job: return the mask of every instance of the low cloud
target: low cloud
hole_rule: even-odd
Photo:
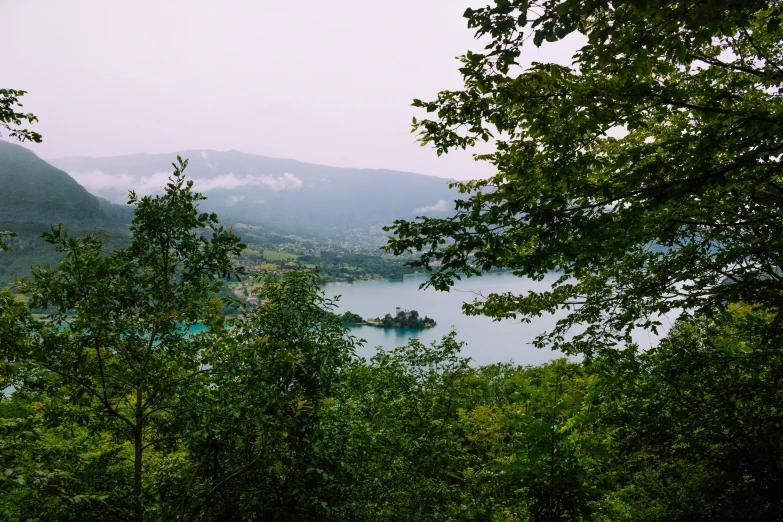
[[[140,194],[148,194],[161,193],[171,176],[171,172],[160,172],[147,176],[132,176],[126,172],[111,174],[100,171],[89,171],[85,172],[69,172],[69,175],[91,192],[96,193],[112,190],[119,190],[123,191],[134,190]],[[300,178],[290,173],[285,173],[280,176],[267,175],[261,176],[250,175],[244,176],[238,176],[233,173],[229,173],[210,178],[194,179],[194,188],[199,191],[206,192],[214,190],[231,190],[252,186],[263,187],[273,191],[292,190],[300,190],[304,184]]]
[[[234,205],[239,202],[243,201],[246,198],[243,196],[232,196],[228,198],[227,197],[226,202],[230,205]]]
[[[69,172],[67,173],[91,193],[98,193],[108,190],[118,190],[125,191],[134,190],[141,195],[160,193],[168,182],[168,178],[171,176],[171,172],[161,172],[155,173],[149,176],[132,176],[126,172],[115,174],[110,174],[100,171],[88,171],[86,172]]]
[[[297,190],[302,187],[303,183],[300,178],[290,173],[286,173],[281,176],[270,176],[272,175],[258,176],[248,175],[243,177],[230,173],[210,178],[196,179],[194,185],[197,190],[206,192],[219,189],[230,190],[250,186],[260,186],[268,188],[274,191],[287,190]]]
[[[126,173],[115,174],[113,175],[107,174],[101,171],[89,171],[85,172],[68,172],[69,175],[90,192],[108,189],[119,188],[126,188],[134,185],[135,178]]]
[[[413,210],[413,213],[419,213],[437,211],[444,211],[448,210],[448,202],[445,200],[440,200],[433,205],[417,208]]]

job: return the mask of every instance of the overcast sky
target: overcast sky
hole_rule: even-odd
[[[469,153],[454,153],[438,158],[432,149],[419,147],[410,131],[411,116],[423,114],[409,106],[413,98],[432,99],[439,90],[460,88],[461,81],[455,56],[480,48],[461,15],[468,6],[479,7],[487,1],[433,0],[230,1],[136,1],[132,2],[0,0],[0,29],[5,45],[0,57],[1,87],[27,90],[24,108],[41,118],[33,128],[44,135],[43,144],[29,146],[45,159],[75,155],[104,156],[141,152],[157,153],[191,149],[239,150],[245,152],[343,167],[387,168],[461,179],[491,175],[490,166],[474,162]],[[523,60],[569,62],[575,43],[527,50]]]

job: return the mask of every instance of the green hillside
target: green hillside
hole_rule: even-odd
[[[114,229],[115,225],[106,213],[102,210],[100,201],[80,185],[66,173],[52,166],[24,147],[0,140],[0,221],[29,222],[48,224],[62,222],[67,228],[90,228],[96,226],[107,229]]]
[[[97,228],[116,236],[112,243],[122,241],[128,209],[100,200],[89,193],[66,173],[52,166],[24,147],[0,140],[0,229],[16,232],[18,237],[10,241],[13,251],[0,254],[0,283],[5,283],[29,274],[32,266],[57,263],[60,259],[53,247],[43,242],[41,233],[49,230],[52,224],[62,223],[73,234],[89,233]]]

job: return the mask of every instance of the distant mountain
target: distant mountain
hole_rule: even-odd
[[[372,169],[339,168],[248,154],[236,151],[189,150],[170,154],[139,154],[101,158],[71,157],[51,160],[52,164],[67,172],[93,193],[116,203],[124,202],[131,187],[142,193],[160,191],[172,169],[171,164],[178,154],[191,161],[186,172],[196,183],[196,188],[209,197],[204,208],[228,218],[243,220],[284,228],[327,232],[389,224],[398,218],[412,218],[418,214],[442,216],[451,211],[456,194],[448,188],[446,179],[406,172]]]
[[[21,146],[0,140],[0,231],[15,231],[20,237],[10,241],[14,251],[0,253],[0,283],[29,274],[31,266],[56,263],[62,258],[51,245],[45,244],[41,238],[41,232],[49,231],[52,224],[62,223],[73,234],[89,233],[96,228],[114,234],[113,242],[121,241],[127,220],[118,216],[127,216],[128,210],[106,201],[102,202],[67,174],[39,158],[31,151]],[[111,215],[117,215],[119,219],[113,219]]]

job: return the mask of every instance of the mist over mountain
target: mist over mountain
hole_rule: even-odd
[[[202,205],[205,210],[217,212],[224,223],[246,222],[260,224],[267,230],[309,231],[315,234],[344,233],[390,223],[399,218],[410,218],[422,214],[441,216],[451,212],[457,192],[449,189],[447,179],[391,170],[340,168],[247,154],[235,151],[222,152],[194,150],[168,154],[139,154],[103,158],[73,157],[44,161],[32,151],[14,143],[0,141],[0,229],[16,232],[19,236],[11,241],[13,251],[4,253],[0,261],[0,282],[29,275],[32,266],[57,264],[62,256],[42,240],[41,234],[60,222],[73,235],[89,234],[96,229],[112,234],[106,247],[122,246],[134,209],[126,204],[129,189],[141,194],[159,193],[168,181],[176,155],[191,159],[186,174],[208,198]]]
[[[279,227],[326,232],[388,224],[399,218],[409,219],[420,214],[443,216],[451,211],[457,192],[448,188],[448,179],[405,172],[377,169],[340,168],[249,154],[235,151],[190,150],[166,154],[138,154],[109,157],[70,157],[51,160],[52,164],[67,172],[92,193],[115,203],[124,203],[131,188],[143,194],[160,192],[172,170],[171,163],[178,154],[190,161],[186,174],[195,181],[195,187],[209,198],[204,204],[205,208],[227,218],[245,220]]]

